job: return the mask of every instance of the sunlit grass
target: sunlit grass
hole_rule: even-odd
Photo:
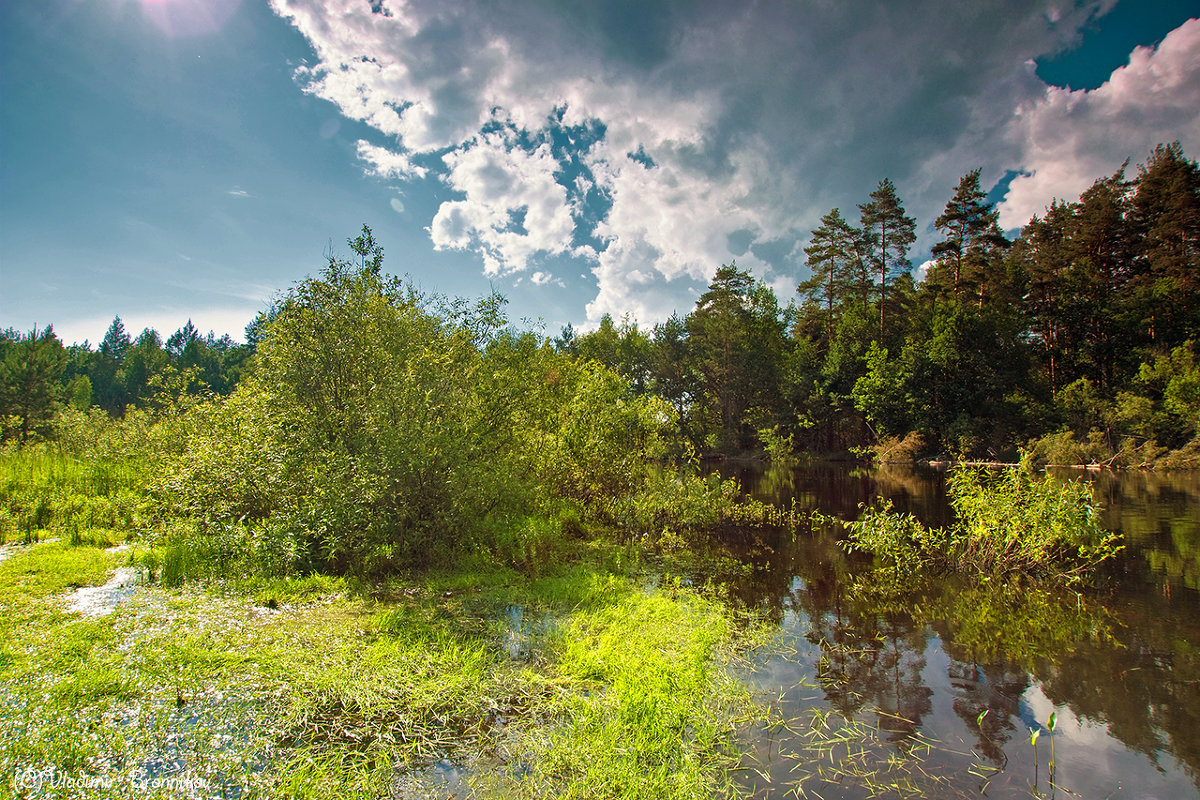
[[[367,587],[324,576],[220,582],[172,590],[146,585],[102,619],[67,612],[66,594],[79,585],[99,585],[138,551],[121,554],[61,541],[19,548],[0,567],[7,647],[0,668],[1,771],[46,770],[104,780],[91,796],[128,797],[134,781],[188,779],[207,796],[387,797],[399,786],[436,782],[440,765],[455,764],[481,792],[514,797],[703,797],[729,788],[727,771],[736,762],[733,731],[755,706],[721,666],[733,653],[738,634],[723,607],[682,588],[646,589],[640,576],[611,570],[624,552],[580,552],[574,562],[531,579],[510,568],[450,569]],[[522,637],[521,648],[505,647],[513,635]]]
[[[50,529],[76,543],[110,543],[124,538],[126,532],[141,525],[148,513],[145,491],[145,470],[136,460],[94,456],[87,458],[73,457],[48,443],[24,448],[0,447],[0,543],[16,540],[32,543],[48,535]]]
[[[194,796],[337,798],[429,793],[451,773],[462,791],[505,797],[589,797],[690,798],[732,793],[729,772],[737,763],[735,730],[760,710],[726,668],[748,636],[729,608],[669,579],[651,580],[638,543],[563,536],[563,518],[519,520],[513,535],[521,539],[503,559],[482,550],[455,554],[428,571],[395,574],[383,581],[311,573],[269,577],[192,545],[206,537],[190,535],[196,524],[159,518],[137,462],[74,457],[50,446],[0,451],[0,532],[7,536],[0,576],[0,773],[41,796],[74,797],[82,780],[90,797],[178,796],[181,784]],[[71,592],[104,584],[122,567],[138,569],[146,582],[102,618],[71,611]]]

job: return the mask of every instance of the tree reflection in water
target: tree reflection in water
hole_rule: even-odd
[[[1097,488],[1109,523],[1125,530],[1128,550],[1100,587],[1078,593],[1031,582],[973,585],[946,578],[915,578],[896,586],[871,573],[869,560],[843,552],[835,528],[758,542],[751,551],[732,546],[752,567],[728,583],[732,595],[761,610],[799,643],[788,673],[768,664],[770,677],[812,682],[815,697],[780,708],[782,713],[815,720],[831,710],[862,738],[858,749],[873,758],[851,770],[822,771],[815,789],[826,798],[872,796],[959,796],[986,786],[991,797],[1030,797],[1036,773],[1030,731],[1040,730],[1041,789],[1045,790],[1048,712],[1080,721],[1074,730],[1061,723],[1055,735],[1060,783],[1083,796],[1200,796],[1200,598],[1194,589],[1200,576],[1200,476],[1172,483],[1161,476],[1100,476]],[[776,484],[815,508],[849,517],[879,492],[934,524],[945,523],[944,494],[936,473],[860,473],[826,470],[809,477],[802,471]],[[815,758],[828,757],[836,726],[819,736],[800,724],[801,735],[772,733],[776,753],[761,767],[769,782],[748,771],[746,795],[782,797]],[[888,761],[932,740],[938,744],[911,769],[889,771]],[[838,759],[863,758],[844,746]],[[759,498],[790,502],[789,495]]]

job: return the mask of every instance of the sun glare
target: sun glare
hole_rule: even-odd
[[[144,15],[169,37],[201,36],[219,32],[239,6],[242,0],[138,0]]]

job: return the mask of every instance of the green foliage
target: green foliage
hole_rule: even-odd
[[[1200,326],[1200,169],[1177,143],[1156,146],[1131,180],[1124,169],[1095,181],[1075,202],[1055,202],[1009,243],[974,169],[962,177],[933,226],[943,235],[920,286],[913,282],[909,253],[917,231],[892,182],[883,179],[859,209],[857,226],[833,209],[822,218],[804,249],[810,273],[798,284],[798,305],[781,306],[766,283],[732,264],[721,266],[694,308],[646,331],[630,316],[605,315],[583,336],[569,324],[553,343],[554,355],[602,364],[627,380],[636,395],[657,395],[673,409],[668,451],[672,458],[752,452],[790,434],[797,448],[843,453],[916,431],[930,451],[993,459],[1012,458],[1020,446],[1049,435],[1037,449],[1066,455],[1069,449],[1115,466],[1149,466],[1200,434],[1200,375],[1191,344]],[[345,378],[382,378],[391,392],[392,375],[370,368],[324,372],[360,344],[364,360],[399,357],[417,385],[433,390],[431,375],[447,363],[462,373],[440,385],[458,391],[475,381],[492,345],[504,338],[503,300],[495,294],[476,303],[420,297],[382,275],[383,248],[366,227],[349,242],[353,258],[330,263],[331,277],[302,285],[271,303],[246,329],[247,345],[200,333],[191,322],[164,339],[151,329],[133,337],[117,316],[97,349],[85,343],[65,349],[49,332],[0,337],[0,435],[23,440],[48,436],[60,408],[97,406],[118,417],[131,408],[160,412],[167,394],[181,411],[184,397],[228,396],[268,352],[272,329],[280,328],[308,342],[285,355],[297,368],[286,376],[297,403],[313,402],[316,414],[336,419],[343,393],[367,392],[367,384],[331,390]],[[399,332],[371,316],[356,330],[350,316],[327,320],[338,335],[326,343],[323,319],[358,272],[369,277],[402,324],[428,339],[430,362],[398,355]],[[551,390],[522,403],[531,408],[555,395]],[[371,422],[349,407],[346,424]],[[484,424],[507,417],[510,405],[491,418],[477,411]],[[333,438],[354,450],[347,430]],[[528,379],[549,362],[539,355]],[[1191,464],[1183,454],[1162,464]],[[534,336],[535,349],[550,345]]]
[[[1082,481],[1058,482],[1047,474],[1035,475],[1027,457],[1019,467],[1006,469],[995,477],[981,468],[957,467],[949,475],[948,492],[957,517],[954,540],[954,557],[959,565],[984,574],[1049,572],[1056,577],[1073,578],[1085,575],[1100,562],[1113,556],[1120,548],[1118,534],[1106,531],[1101,527],[1098,506],[1092,498],[1090,486]]]
[[[850,533],[849,541],[855,549],[872,553],[885,575],[897,580],[912,575],[922,569],[935,565],[943,556],[946,535],[939,529],[928,529],[911,515],[895,511],[890,501],[881,501],[863,510],[858,520],[846,523]]]
[[[937,260],[926,281],[938,288],[941,294],[957,300],[969,291],[976,296],[981,307],[1000,287],[994,286],[999,257],[1009,244],[999,229],[998,214],[986,198],[979,181],[981,169],[970,171],[961,179],[952,198],[934,224],[947,238],[933,246],[932,254]]]
[[[61,379],[67,362],[67,353],[50,326],[39,333],[36,329],[24,336],[10,329],[0,333],[0,442],[16,438],[23,442],[33,437],[48,435],[55,414],[64,395]]]
[[[948,492],[957,519],[949,529],[928,529],[909,515],[894,513],[889,504],[868,509],[857,522],[849,523],[849,547],[873,553],[897,576],[926,567],[947,567],[977,576],[1036,575],[1071,582],[1087,577],[1096,566],[1120,550],[1119,535],[1102,529],[1089,485],[1078,481],[1058,482],[1048,475],[1034,475],[1028,455],[1019,467],[1001,469],[997,474],[982,467],[956,466],[948,477]]]
[[[862,230],[852,227],[841,215],[839,209],[834,208],[822,218],[820,227],[813,231],[810,244],[805,248],[807,264],[812,272],[811,278],[797,286],[797,291],[809,302],[823,309],[828,336],[832,338],[843,307],[857,302],[865,312],[872,290],[870,267],[867,262],[867,250],[870,244]]]
[[[784,327],[776,298],[770,288],[758,282],[748,273],[731,264],[722,266],[686,321],[688,346],[703,393],[698,399],[701,428],[704,435],[697,443],[722,452],[743,450],[753,446],[755,431],[775,422],[780,414],[778,391],[780,366],[784,345]]]
[[[803,521],[794,509],[783,509],[744,497],[740,485],[733,479],[723,480],[716,473],[701,477],[664,469],[652,471],[640,491],[634,495],[612,499],[603,506],[603,520],[611,524],[624,534],[648,538],[652,541],[671,538],[678,534],[702,537],[720,526],[799,528]]]
[[[879,342],[887,342],[887,311],[889,307],[889,289],[894,290],[901,279],[909,276],[911,264],[908,258],[908,250],[915,241],[915,221],[907,215],[892,182],[885,178],[871,194],[868,202],[859,206],[862,217],[862,228],[867,245],[868,259],[879,279],[877,286],[879,297]]]
[[[789,433],[784,433],[778,428],[767,427],[758,429],[758,437],[762,443],[768,459],[772,464],[783,465],[794,464],[798,462],[793,435]]]
[[[190,321],[163,342],[157,331],[147,328],[134,340],[126,332],[120,317],[115,317],[98,349],[94,350],[86,343],[67,348],[68,360],[62,379],[67,398],[76,410],[85,410],[94,404],[114,416],[123,416],[129,408],[161,410],[163,394],[169,386],[175,396],[188,395],[194,398],[210,393],[228,395],[248,367],[253,347],[236,344],[229,336],[201,335]]]
[[[476,547],[500,548],[500,557],[527,563],[545,534],[529,532],[529,518],[569,505],[584,511],[639,491],[649,462],[666,454],[661,435],[670,425],[672,413],[662,400],[637,394],[627,381],[602,364],[574,360],[527,335],[491,334],[502,321],[491,299],[467,310],[461,304],[438,308],[380,271],[381,256],[361,237],[352,243],[364,261],[358,265],[332,259],[322,275],[302,282],[280,302],[258,345],[257,368],[228,399],[201,405],[187,414],[186,450],[166,468],[157,486],[183,515],[198,522],[197,534],[216,543],[207,550],[226,560],[241,551],[269,574],[304,565],[378,576],[405,565],[427,564]]]
[[[731,738],[739,718],[752,708],[749,697],[735,683],[710,667],[721,643],[730,640],[729,621],[716,606],[689,595],[623,593],[615,602],[577,618],[562,635],[558,653],[562,671],[574,680],[593,688],[586,695],[558,696],[550,703],[552,724],[530,736],[521,753],[533,767],[523,782],[531,796],[605,798],[636,797],[677,798],[709,796],[729,788],[716,780],[737,761]]]
[[[856,408],[863,413],[878,435],[902,434],[911,429],[911,398],[908,394],[907,387],[912,378],[911,366],[888,360],[888,350],[873,342],[863,358],[867,372],[855,382],[852,395]]]
[[[1053,466],[1083,466],[1097,464],[1111,460],[1112,452],[1106,441],[1107,437],[1103,431],[1093,429],[1085,438],[1078,438],[1070,429],[1063,429],[1054,433],[1048,434],[1035,441],[1029,451],[1032,459],[1038,463]]]

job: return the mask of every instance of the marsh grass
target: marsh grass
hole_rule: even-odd
[[[869,722],[858,716],[847,718],[832,710],[813,709],[807,719],[793,721],[794,744],[780,755],[792,762],[790,791],[798,797],[823,796],[820,789],[835,785],[859,787],[865,797],[919,798],[928,796],[948,781],[948,777],[925,765],[927,757],[942,745],[915,732],[900,748],[887,740],[878,721]],[[912,725],[907,719],[895,718],[898,723]],[[880,710],[874,709],[875,716],[883,715]]]
[[[603,535],[571,505],[547,510],[548,517],[518,517],[494,538],[500,550],[466,549],[423,569],[372,579],[352,574],[328,576],[305,569],[305,553],[288,550],[288,532],[249,524],[168,518],[146,488],[145,464],[112,455],[79,457],[49,445],[0,451],[0,505],[6,532],[31,544],[8,544],[0,572],[0,770],[14,789],[21,778],[39,777],[38,796],[69,797],[84,779],[91,797],[179,796],[179,791],[147,791],[156,780],[186,780],[191,797],[389,797],[453,774],[457,792],[528,798],[589,797],[688,798],[732,793],[729,775],[737,760],[736,730],[763,711],[728,668],[759,628],[664,567],[667,550],[646,540]],[[67,595],[77,588],[102,585],[122,566],[134,566],[151,579],[102,619],[71,612]],[[693,505],[700,526],[705,499],[735,491],[714,483],[692,496],[674,484],[634,514],[647,525]]]
[[[134,459],[93,455],[87,458],[76,457],[51,444],[44,443],[19,449],[11,447],[0,448],[0,544],[17,538],[30,544],[44,537],[50,528],[79,544],[107,544],[124,539],[127,532],[147,524],[150,510],[145,490],[144,468]]]
[[[156,780],[188,780],[196,796],[382,797],[452,770],[464,790],[510,797],[698,797],[729,790],[728,771],[736,761],[735,730],[759,709],[724,667],[738,653],[739,629],[725,607],[673,582],[649,589],[629,548],[580,543],[574,559],[532,577],[508,566],[464,563],[371,585],[340,577],[234,578],[172,588],[149,584],[100,621],[66,612],[65,595],[76,586],[102,584],[121,563],[148,561],[149,549],[117,553],[64,540],[19,548],[0,567],[0,598],[6,645],[0,665],[0,772],[8,777],[39,770],[100,781],[91,797],[124,797]],[[539,624],[523,629],[529,647],[517,658],[502,645],[514,607]],[[42,796],[72,797],[70,789],[49,789]]]
[[[505,746],[510,760],[529,765],[520,787],[526,795],[544,797],[704,797],[731,792],[730,771],[737,762],[736,731],[761,712],[746,689],[723,670],[713,669],[734,634],[729,619],[718,606],[691,593],[658,590],[649,593],[630,586],[613,593],[611,601],[585,614],[574,616],[552,644],[559,672],[576,690],[551,694],[535,716],[549,720],[548,724],[521,727]]]

